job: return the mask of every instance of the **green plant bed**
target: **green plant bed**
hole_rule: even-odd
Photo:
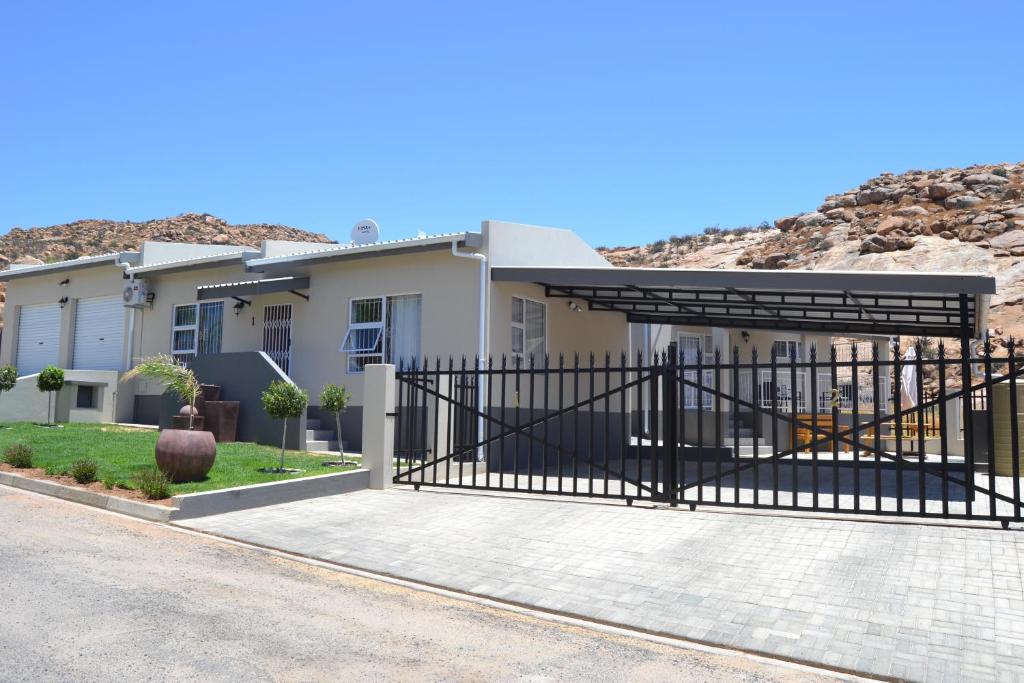
[[[157,431],[102,424],[66,424],[62,430],[41,429],[32,423],[11,423],[0,428],[0,453],[17,442],[33,448],[32,466],[53,472],[70,471],[72,464],[83,459],[96,460],[98,467],[95,478],[103,482],[117,482],[127,488],[137,488],[136,477],[155,466],[154,450],[158,435]],[[293,473],[277,474],[259,472],[260,468],[275,467],[278,463],[280,448],[247,443],[219,443],[215,464],[204,481],[169,485],[170,495],[212,490],[342,472],[354,467],[322,467],[323,455],[299,451],[285,451],[285,467],[301,471]]]

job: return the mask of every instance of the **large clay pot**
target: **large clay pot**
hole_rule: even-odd
[[[156,446],[156,460],[159,468],[174,483],[202,480],[214,464],[216,453],[216,443],[212,433],[203,431],[193,431],[174,429],[165,429],[160,433]]]

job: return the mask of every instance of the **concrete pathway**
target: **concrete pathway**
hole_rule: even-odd
[[[481,595],[728,647],[763,653],[870,675],[922,681],[1024,681],[1024,535],[1021,531],[659,509],[611,503],[403,489],[368,491],[198,519],[187,523],[194,528],[356,567]]]
[[[236,681],[451,682],[565,680],[587,682],[700,680],[727,683],[822,683],[833,678],[816,672],[731,653],[701,651],[585,628],[333,571],[176,529],[0,486],[0,681]]]

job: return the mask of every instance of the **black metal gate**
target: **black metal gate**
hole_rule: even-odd
[[[1024,428],[1024,394],[1018,394],[1021,358],[995,354],[990,346],[979,356],[947,356],[945,349],[918,345],[912,358],[870,346],[860,352],[855,344],[845,355],[832,346],[828,358],[820,360],[813,348],[805,360],[791,347],[789,356],[760,361],[755,349],[744,359],[736,348],[729,357],[687,358],[674,347],[650,361],[605,358],[489,361],[485,366],[428,363],[398,372],[395,482],[418,486],[461,487],[531,493],[654,500],[671,505],[712,505],[880,515],[906,515],[1008,521],[1021,519],[1020,429]]]

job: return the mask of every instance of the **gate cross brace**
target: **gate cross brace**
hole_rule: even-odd
[[[582,407],[625,390],[648,379],[641,378],[627,383],[616,389],[569,406],[555,413],[527,423],[519,427],[515,427],[470,405],[456,401],[407,377],[400,380],[444,401],[452,406],[461,407],[474,415],[502,428],[506,431],[473,444],[464,446],[466,450],[474,450],[486,445],[518,434],[539,443],[561,455],[575,456],[578,463],[587,464],[609,474],[622,481],[633,484],[639,489],[649,492],[653,495],[657,493],[652,486],[643,484],[639,479],[633,480],[626,478],[624,473],[619,473],[601,464],[591,461],[592,455],[580,460],[579,454],[567,450],[564,446],[551,443],[545,438],[532,434],[533,428],[562,415],[575,412]],[[406,478],[453,458],[457,454],[451,453],[441,458],[437,458],[430,464],[424,464],[400,473],[399,477]]]
[[[861,447],[865,446],[858,436],[856,441],[848,437],[870,427],[878,428],[880,424],[914,411],[940,405],[941,402],[956,398],[967,392],[963,389],[945,394],[939,398],[921,403],[912,411],[898,411],[838,432],[831,432],[822,427],[799,420],[790,415],[778,414],[776,418],[795,426],[799,426],[810,429],[815,440],[808,445],[836,440]],[[771,415],[771,411],[763,408],[756,404],[728,394],[719,390],[704,386],[683,377],[681,383],[712,394],[719,399],[731,400],[738,405],[751,408],[758,413]],[[1003,501],[1020,508],[1024,508],[1024,501],[1015,501],[1006,495],[993,491],[973,481],[968,482],[947,473],[948,481],[961,485],[966,490],[973,490]],[[753,462],[734,465],[732,469],[711,475],[699,481],[689,483],[673,489],[679,491],[697,487],[731,474],[738,474],[754,467]],[[969,387],[970,393],[1009,380],[1011,375],[1007,375]],[[795,457],[800,449],[794,447],[772,455],[764,460],[769,462],[791,456]],[[944,476],[941,469],[936,470],[934,466],[928,467],[923,461],[917,465],[927,474],[939,477]],[[877,455],[896,462],[897,457],[881,450]],[[1015,373],[1019,376],[1024,375],[1024,370]],[[873,447],[864,450],[875,452]]]

